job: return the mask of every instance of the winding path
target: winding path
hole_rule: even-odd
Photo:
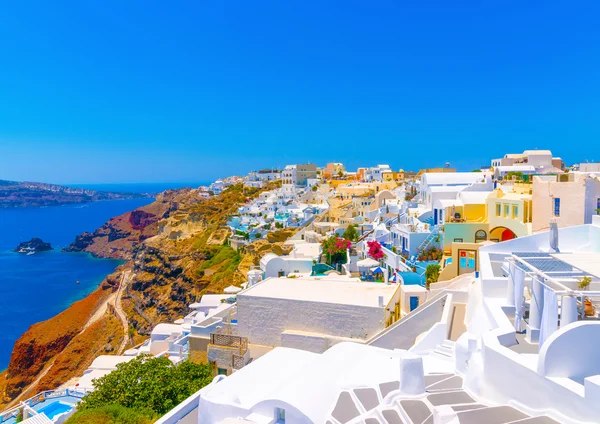
[[[118,355],[122,354],[126,349],[127,345],[130,341],[129,332],[129,325],[127,317],[122,308],[121,300],[125,286],[131,281],[132,275],[131,270],[127,270],[123,272],[119,287],[116,294],[114,305],[116,314],[121,323],[123,327],[123,331],[124,335],[123,340],[117,352]]]

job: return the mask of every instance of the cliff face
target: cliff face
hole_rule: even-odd
[[[246,281],[246,273],[252,265],[257,265],[263,254],[272,251],[280,254],[284,252],[283,243],[294,231],[281,229],[281,234],[272,241],[260,240],[247,247],[244,251],[238,252],[225,243],[230,230],[224,228],[228,216],[237,212],[239,204],[258,194],[259,190],[238,188],[226,191],[217,197],[205,202],[190,204],[180,204],[180,208],[168,218],[159,222],[159,235],[147,240],[134,250],[131,261],[133,276],[123,301],[123,306],[130,322],[140,334],[148,334],[157,323],[171,322],[190,313],[188,305],[195,302],[205,293],[221,293],[224,288],[232,284],[238,285]]]
[[[62,250],[66,252],[87,252],[96,257],[120,259],[127,260],[131,258],[132,250],[142,242],[158,233],[158,222],[165,218],[178,209],[179,199],[185,199],[191,190],[185,189],[174,191],[168,191],[159,195],[153,203],[111,219],[101,227],[92,233],[86,232],[77,236],[74,242]]]
[[[22,393],[25,388],[33,383],[33,390],[38,386],[37,378],[46,373],[49,365],[61,354],[71,341],[83,332],[86,324],[92,315],[112,291],[116,277],[114,275],[107,278],[103,284],[94,292],[84,299],[73,304],[66,310],[49,320],[32,325],[15,343],[8,368],[4,373],[4,378],[0,382],[0,392],[3,404],[15,398]]]
[[[282,244],[294,231],[282,230],[266,239],[255,242],[239,252],[235,251],[224,242],[229,231],[223,227],[228,215],[236,212],[239,204],[257,195],[260,191],[236,186],[211,199],[201,200],[194,190],[182,190],[164,193],[152,204],[112,219],[93,233],[79,236],[71,247],[71,251],[86,251],[102,257],[116,257],[128,260],[115,273],[107,277],[98,290],[60,314],[47,321],[33,325],[15,344],[8,369],[0,375],[0,391],[3,404],[33,395],[38,391],[57,387],[72,378],[81,375],[97,355],[114,354],[124,337],[122,326],[110,313],[104,313],[106,301],[113,296],[125,270],[131,270],[131,281],[125,287],[121,303],[133,332],[132,336],[135,343],[139,343],[159,322],[171,322],[189,313],[188,305],[196,301],[205,293],[222,293],[223,288],[246,281],[246,272],[268,252],[282,254],[289,250]],[[182,232],[166,230],[185,227]]]

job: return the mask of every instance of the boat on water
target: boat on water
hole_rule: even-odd
[[[35,251],[30,251],[26,253],[27,256],[32,255],[36,254],[35,253]]]

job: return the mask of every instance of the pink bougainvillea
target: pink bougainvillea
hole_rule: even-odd
[[[336,237],[337,236],[333,236],[323,241],[322,246],[323,252],[327,255],[329,263],[338,262],[346,258],[346,251],[351,248],[351,241]]]
[[[376,260],[380,260],[384,258],[385,256],[380,243],[376,241],[369,241],[367,242],[368,248],[368,256]]]

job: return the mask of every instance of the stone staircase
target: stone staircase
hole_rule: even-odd
[[[334,409],[326,423],[334,424],[434,424],[435,417],[442,422],[466,424],[559,424],[546,416],[531,417],[509,405],[490,406],[478,401],[463,389],[463,378],[453,373],[432,373],[424,376],[426,393],[418,398],[405,398],[397,393],[399,381],[384,382],[373,388],[359,388],[342,391]],[[451,344],[442,344],[439,349],[443,352],[450,350]]]
[[[433,351],[431,356],[447,361],[454,361],[454,356],[455,342],[449,340],[445,340],[442,344],[438,345]]]

